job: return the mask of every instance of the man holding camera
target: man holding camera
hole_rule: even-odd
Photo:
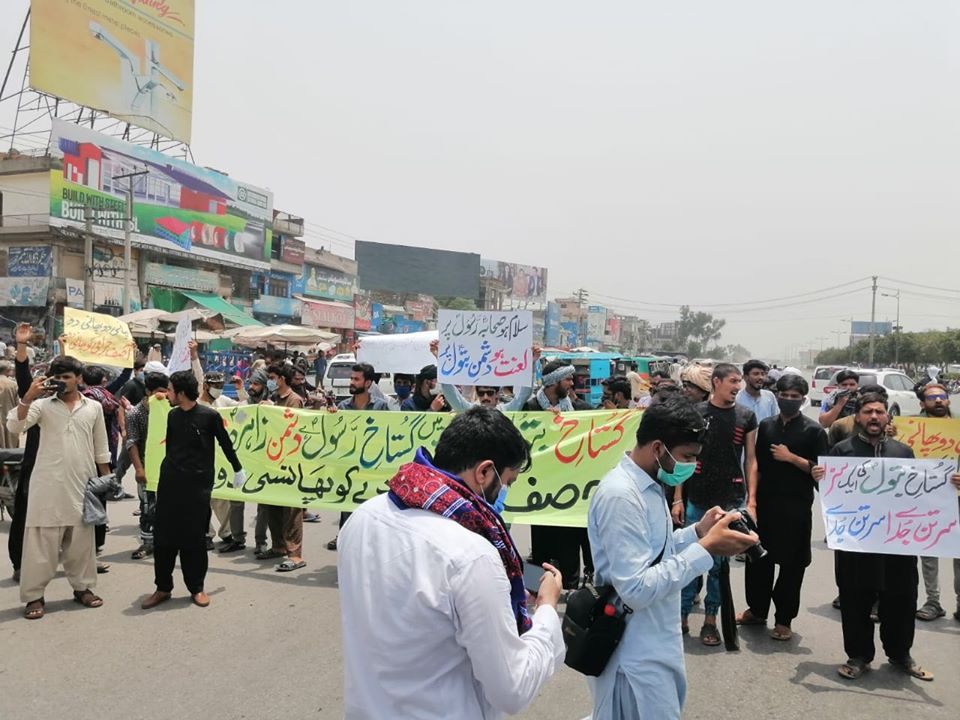
[[[835,421],[855,414],[859,388],[859,374],[853,370],[848,369],[838,372],[836,380],[838,388],[822,401],[819,421],[822,427],[829,428]]]
[[[761,538],[768,555],[747,563],[745,570],[745,589],[748,608],[736,618],[739,625],[766,625],[771,602],[776,606],[775,625],[769,636],[776,640],[785,641],[792,638],[791,624],[799,611],[801,589],[806,567],[811,563],[812,510],[815,483],[810,475],[819,457],[827,452],[827,436],[823,428],[802,414],[802,406],[809,389],[807,381],[799,375],[782,375],[776,384],[779,415],[762,421],[758,429],[756,450],[758,469],[755,483],[749,487],[748,510],[757,521]],[[775,565],[779,565],[779,575],[774,583]]]
[[[73,357],[61,356],[50,362],[49,377],[37,377],[16,407],[6,417],[8,431],[18,434],[33,426],[42,428],[37,455],[31,476],[24,536],[20,586],[21,601],[26,604],[24,617],[33,620],[44,616],[44,591],[61,563],[72,587],[75,601],[87,607],[100,607],[104,601],[92,592],[96,584],[95,526],[83,522],[84,496],[88,481],[98,472],[101,476],[110,474],[110,453],[101,405],[79,394],[83,365]]]
[[[643,414],[637,433],[637,445],[604,477],[590,501],[588,529],[596,570],[596,585],[613,585],[621,602],[630,608],[623,637],[601,674],[591,684],[594,701],[593,720],[631,720],[643,717],[664,720],[680,717],[686,690],[682,640],[678,622],[680,590],[713,566],[715,556],[731,556],[759,543],[756,533],[743,534],[730,526],[740,518],[739,512],[726,513],[717,505],[705,511],[696,523],[675,531],[663,488],[675,488],[694,474],[706,427],[698,411],[685,398],[673,397],[651,405]]]

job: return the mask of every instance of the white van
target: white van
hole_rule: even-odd
[[[337,403],[350,397],[349,387],[352,368],[357,362],[355,355],[351,353],[345,354],[339,354],[328,360],[326,371],[324,375],[324,390],[327,391],[332,389],[336,395]],[[394,390],[392,376],[388,373],[381,373],[378,387],[384,395],[390,397],[394,396]]]

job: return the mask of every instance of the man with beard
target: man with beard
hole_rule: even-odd
[[[586,571],[592,571],[587,528],[531,525],[531,562],[538,565],[548,562],[555,562],[563,577],[566,589],[573,589],[579,586],[581,567],[581,550],[588,559],[585,563]],[[575,367],[563,360],[552,360],[542,368],[542,386],[523,408],[528,411],[550,411],[558,413],[572,412],[576,409],[574,399]]]
[[[455,417],[441,435],[433,458],[423,449],[388,482],[389,492],[365,502],[343,530],[338,568],[345,680],[344,701],[346,718],[497,719],[519,713],[535,699],[549,676],[560,667],[565,650],[557,607],[562,581],[554,568],[547,566],[535,600],[529,599],[523,584],[523,560],[501,519],[488,505],[530,465],[530,447],[510,420],[492,409],[475,407]]]
[[[692,364],[686,366],[681,372],[681,378],[682,388],[685,395],[692,403],[700,403],[706,401],[710,394],[712,389],[711,370],[707,367],[696,364]]]
[[[82,395],[79,390],[83,365],[71,356],[59,356],[50,363],[49,377],[37,376],[19,403],[6,417],[7,430],[18,435],[34,425],[41,428],[36,460],[31,475],[23,541],[20,596],[26,606],[24,614],[27,619],[38,619],[44,616],[44,591],[61,563],[72,587],[75,601],[89,608],[100,607],[104,601],[92,592],[96,585],[96,564],[94,527],[83,522],[84,495],[88,482],[97,472],[103,477],[110,473],[110,455],[102,409],[99,403]],[[44,397],[52,389],[56,392],[53,396]]]
[[[917,557],[913,556],[843,551],[837,550],[835,554],[844,647],[848,660],[837,669],[841,677],[855,681],[868,669],[875,655],[874,624],[870,610],[879,598],[880,635],[884,651],[891,665],[915,678],[926,681],[933,681],[933,673],[922,668],[911,656],[915,630],[915,618],[918,589]],[[858,398],[856,409],[858,434],[834,446],[828,453],[834,457],[867,458],[914,458],[914,452],[910,447],[887,437],[885,431],[888,420],[886,399],[877,394],[864,394]],[[813,469],[813,477],[818,483],[825,475],[825,467],[818,466]]]
[[[740,368],[728,363],[720,363],[714,367],[711,375],[712,393],[708,401],[699,404],[697,408],[708,425],[702,441],[703,447],[696,473],[685,483],[686,505],[680,500],[673,500],[672,513],[675,522],[691,525],[699,521],[711,507],[718,506],[727,510],[739,508],[745,499],[746,487],[755,485],[757,420],[753,412],[736,404],[736,397],[742,383]],[[721,563],[729,561],[717,557],[708,576],[706,597],[704,603],[704,622],[700,634],[701,643],[708,646],[716,646],[722,643],[716,623],[721,600],[720,593]],[[681,593],[681,618],[683,631],[688,632],[687,617],[692,609],[693,601],[698,589],[695,579]]]
[[[233,487],[241,487],[245,481],[245,475],[221,416],[216,410],[198,404],[199,391],[197,379],[191,370],[171,374],[167,397],[172,410],[168,414],[165,442],[166,453],[161,466],[156,498],[154,536],[155,592],[141,603],[142,610],[154,608],[170,598],[173,587],[173,572],[178,554],[185,584],[195,605],[206,608],[210,603],[210,597],[203,591],[208,564],[206,535],[211,513],[210,503],[215,471],[215,443],[219,444],[234,471]]]
[[[744,387],[739,391],[736,400],[737,404],[753,412],[757,418],[758,424],[769,417],[776,417],[779,413],[777,398],[770,390],[763,389],[769,368],[763,361],[753,359],[746,362],[743,366]]]
[[[608,410],[627,409],[633,404],[631,387],[629,381],[624,376],[617,376],[603,381],[603,392],[601,400],[601,407]]]
[[[261,369],[256,369],[251,372],[247,384],[247,404],[258,404],[268,402],[270,394],[268,388],[269,379],[265,370]]]
[[[341,410],[366,411],[380,411],[389,410],[389,406],[386,400],[371,396],[371,389],[377,376],[373,366],[368,363],[358,363],[352,367],[349,391],[351,397],[342,401],[336,406],[329,407],[327,411],[334,412]],[[351,514],[350,512],[341,512],[339,523],[339,528],[341,531]],[[334,537],[326,546],[328,550],[337,550],[338,537]]]
[[[927,622],[943,617],[946,613],[940,602],[939,573],[939,557],[921,557],[921,566],[926,595],[926,602],[916,613],[916,618]],[[921,417],[946,419],[952,417],[949,394],[945,386],[939,383],[929,383],[918,390],[917,394],[922,403]],[[960,558],[953,559],[954,587],[957,598],[957,609],[953,617],[960,622]]]
[[[410,397],[401,404],[401,410],[409,412],[449,412],[451,408],[437,387],[437,381],[438,373],[436,365],[428,365],[423,367],[416,377],[414,390]]]
[[[775,626],[769,635],[775,640],[786,641],[792,637],[791,623],[799,612],[801,587],[806,567],[811,563],[812,509],[815,483],[810,475],[819,457],[827,452],[826,433],[817,422],[804,416],[801,409],[809,388],[806,380],[797,374],[782,375],[777,383],[779,415],[761,421],[757,433],[756,452],[758,469],[753,486],[749,488],[748,510],[758,522],[760,538],[768,553],[764,558],[747,563],[745,570],[745,586],[748,608],[736,620],[741,625],[766,625],[771,599],[776,607]],[[779,566],[779,574],[774,585],[775,566]]]

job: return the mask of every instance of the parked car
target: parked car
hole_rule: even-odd
[[[823,390],[828,384],[832,376],[837,372],[843,368],[840,366],[818,366],[814,369],[810,383],[809,398],[811,404],[819,405],[827,394]]]
[[[878,384],[886,389],[888,396],[888,403],[890,414],[895,416],[899,415],[910,416],[919,414],[922,405],[914,390],[914,381],[901,371],[850,368],[859,374],[859,386]],[[831,393],[837,388],[836,377],[843,368],[833,373],[828,384],[824,389],[825,396]]]
[[[350,397],[349,387],[352,368],[357,362],[355,355],[351,353],[339,354],[329,360],[324,377],[324,388],[328,390],[332,389],[335,392],[337,403]],[[386,396],[394,396],[394,391],[392,375],[388,373],[381,373],[378,385],[382,393]]]

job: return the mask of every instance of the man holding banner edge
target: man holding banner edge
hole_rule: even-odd
[[[919,582],[916,556],[858,552],[846,552],[837,550],[836,555],[844,647],[849,659],[838,668],[838,674],[845,679],[857,680],[869,669],[875,653],[873,622],[869,615],[874,602],[879,596],[880,635],[884,650],[891,665],[919,680],[932,681],[934,674],[920,666],[911,656],[915,630],[915,618]],[[886,399],[877,393],[866,393],[857,398],[856,411],[858,434],[834,446],[829,452],[830,456],[861,458],[877,457],[914,458],[914,452],[909,446],[887,437],[885,429],[889,420]],[[815,481],[819,482],[825,477],[826,469],[820,464],[811,471]],[[960,474],[954,474],[950,481],[960,489]]]

